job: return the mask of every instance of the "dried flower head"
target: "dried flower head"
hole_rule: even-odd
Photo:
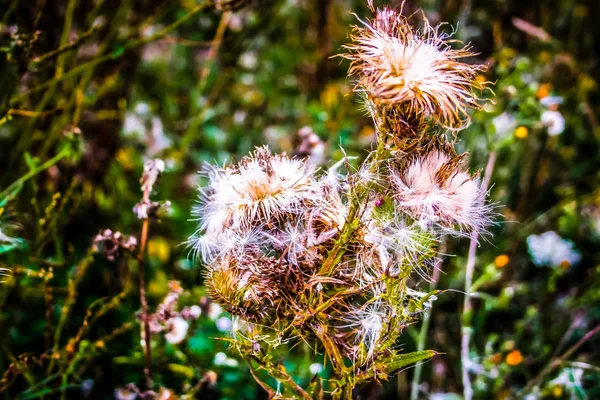
[[[292,211],[299,206],[300,201],[304,197],[311,174],[310,170],[303,161],[291,159],[283,155],[273,155],[266,146],[258,149],[250,156],[244,157],[237,165],[224,168],[212,168],[208,174],[210,185],[207,190],[201,190],[202,203],[197,212],[203,222],[201,229],[206,231],[209,236],[217,236],[226,229],[245,229],[258,226],[271,219],[277,219],[284,211]]]
[[[422,29],[414,29],[400,12],[387,8],[375,11],[375,19],[354,27],[354,31],[351,37],[353,42],[345,47],[349,52],[341,56],[351,61],[350,73],[358,75],[358,90],[366,92],[369,100],[384,107],[389,106],[399,109],[403,119],[430,119],[447,128],[459,129],[465,126],[469,121],[467,110],[471,108],[480,109],[477,95],[473,94],[473,89],[481,90],[484,86],[476,78],[484,66],[467,64],[458,60],[474,55],[468,46],[458,49],[451,49],[449,35],[440,32],[440,26],[432,27],[424,17]]]
[[[133,236],[124,235],[118,231],[114,232],[110,229],[106,229],[95,236],[93,245],[94,251],[104,253],[106,257],[109,261],[113,261],[119,257],[125,252],[133,252],[137,244],[137,239]]]
[[[441,150],[431,150],[423,154],[415,156],[413,160],[404,167],[397,169],[391,169],[390,178],[394,191],[394,196],[400,208],[420,223],[425,227],[435,225],[447,232],[484,231],[486,226],[491,222],[491,207],[485,203],[487,193],[481,189],[479,179],[464,172],[460,165],[461,156],[452,157]]]
[[[150,195],[161,174],[165,169],[165,164],[163,160],[159,159],[152,159],[145,162],[144,167],[144,171],[140,180],[141,188],[143,195],[141,201],[136,204],[133,209],[135,215],[140,219],[147,219],[151,217],[156,217],[160,210],[168,210],[171,203],[168,201],[162,202],[155,202],[150,200]]]

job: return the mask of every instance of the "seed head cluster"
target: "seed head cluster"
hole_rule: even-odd
[[[397,340],[404,326],[413,322],[435,299],[435,292],[428,293],[417,290],[418,281],[427,280],[432,267],[443,255],[438,253],[438,243],[444,234],[459,236],[475,231],[483,232],[492,219],[478,176],[467,173],[463,155],[458,155],[440,126],[460,129],[468,119],[467,108],[477,108],[475,77],[482,68],[461,63],[456,60],[471,53],[450,48],[445,36],[427,24],[421,30],[414,30],[398,11],[374,9],[375,19],[355,29],[346,57],[352,61],[350,73],[359,79],[355,90],[361,94],[375,123],[377,146],[356,169],[345,157],[327,169],[317,170],[313,161],[274,154],[263,146],[234,164],[206,169],[207,184],[200,188],[200,201],[194,212],[199,222],[198,231],[189,239],[192,250],[205,263],[205,282],[214,300],[233,316],[233,343],[240,353],[283,382],[290,382],[282,365],[273,364],[271,355],[279,346],[305,342],[323,352],[331,364],[339,390],[373,379],[383,379],[404,364]]]

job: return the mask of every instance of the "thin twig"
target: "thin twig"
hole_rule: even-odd
[[[148,307],[145,289],[145,271],[144,256],[148,234],[149,223],[148,218],[144,218],[140,240],[140,250],[138,255],[140,296],[140,300],[142,309],[142,319],[144,332],[145,354],[146,362],[144,372],[146,380],[146,385],[147,389],[152,389],[151,362],[151,340],[148,313]],[[144,197],[146,197],[146,193],[144,193]]]
[[[465,275],[465,293],[462,317],[461,359],[462,369],[463,394],[465,400],[472,400],[474,392],[471,383],[469,373],[470,361],[469,352],[472,330],[472,316],[471,289],[473,281],[473,276],[476,260],[476,252],[478,244],[479,235],[479,231],[474,231],[471,236]],[[484,174],[484,178],[481,187],[482,191],[487,192],[493,171],[496,158],[496,151],[491,151],[489,155]]]
[[[31,60],[31,64],[39,64],[49,59],[71,50],[77,47],[81,44],[93,34],[98,28],[98,26],[94,26],[86,32],[85,32],[78,37],[72,42],[61,46],[49,52],[42,55],[36,57]]]
[[[35,168],[31,169],[28,173],[24,175],[1,192],[0,193],[0,199],[2,199],[6,196],[12,195],[10,193],[16,190],[28,180],[43,171],[49,168],[65,157],[71,152],[68,146],[60,151],[57,155]]]

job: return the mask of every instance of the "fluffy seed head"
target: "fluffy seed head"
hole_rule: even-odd
[[[470,176],[460,168],[460,156],[452,158],[444,152],[439,150],[433,150],[421,155],[417,156],[406,166],[396,171],[392,170],[390,176],[395,198],[401,210],[407,213],[420,222],[422,227],[426,228],[433,224],[442,228],[447,231],[457,233],[474,230],[483,231],[491,221],[490,212],[490,206],[485,204],[486,193],[480,187],[479,178]]]
[[[303,193],[307,189],[311,172],[303,161],[291,159],[283,155],[273,155],[267,147],[260,147],[252,155],[245,157],[236,165],[224,168],[214,168],[209,172],[210,186],[207,190],[202,190],[203,204],[197,211],[203,222],[202,228],[210,235],[217,235],[227,229],[234,229],[246,228],[262,224],[266,220],[278,217],[282,211],[294,209]]]
[[[350,51],[342,56],[351,61],[350,73],[358,76],[358,90],[366,92],[368,98],[376,104],[400,108],[404,119],[430,119],[449,129],[460,129],[469,122],[468,109],[481,107],[472,89],[483,89],[483,84],[476,80],[477,74],[485,68],[479,65],[469,65],[458,60],[462,58],[473,56],[468,46],[460,49],[451,49],[447,35],[439,32],[439,26],[433,28],[424,17],[423,27],[417,30],[411,27],[406,18],[394,10],[387,8],[375,12],[375,19],[354,27],[351,44],[344,47]]]

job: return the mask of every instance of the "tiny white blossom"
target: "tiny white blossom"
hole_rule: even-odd
[[[552,385],[560,385],[564,386],[568,388],[572,388],[577,387],[582,385],[582,381],[584,370],[580,368],[564,368],[560,373],[558,377],[548,382]]]
[[[232,322],[230,318],[224,316],[217,319],[216,324],[217,329],[221,332],[227,332],[232,330]]]
[[[126,136],[134,137],[138,139],[142,139],[146,132],[146,128],[144,123],[136,114],[132,113],[126,113],[123,126],[123,131]]]
[[[548,134],[551,136],[556,136],[560,134],[564,131],[565,127],[565,121],[563,115],[558,111],[551,110],[547,110],[542,113],[541,117],[541,121],[545,127],[547,127]]]
[[[548,96],[541,99],[540,102],[542,105],[549,108],[555,106],[562,104],[563,100],[563,98],[559,96]]]
[[[217,366],[222,366],[237,367],[239,363],[238,362],[237,360],[229,357],[224,353],[222,352],[218,352],[217,354],[216,352],[213,362],[213,364]]]
[[[496,135],[500,137],[504,137],[512,132],[516,127],[517,123],[516,119],[513,115],[506,112],[503,113],[496,117],[492,119],[492,123],[495,128]]]
[[[251,70],[256,68],[258,65],[258,57],[256,52],[253,51],[249,51],[242,54],[239,59],[239,63],[243,68]]]
[[[201,314],[201,309],[198,305],[194,305],[190,307],[190,316],[195,319],[197,319]]]
[[[565,264],[571,265],[577,264],[581,258],[580,253],[574,249],[574,245],[571,241],[561,238],[555,231],[549,231],[539,235],[530,235],[527,239],[528,249],[534,263],[538,266],[548,265],[552,267],[558,267]]]
[[[438,392],[436,393],[431,393],[429,397],[430,400],[461,400],[462,398],[461,396],[455,393],[446,393]]]
[[[150,111],[150,107],[149,107],[148,103],[142,102],[140,102],[136,104],[134,108],[134,112],[141,115],[146,114]]]

